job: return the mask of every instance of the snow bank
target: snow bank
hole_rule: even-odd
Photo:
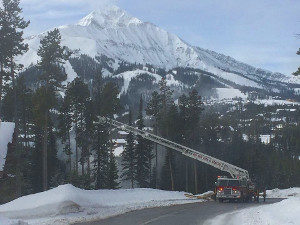
[[[17,220],[13,220],[0,216],[0,224],[3,225],[28,225],[28,223],[21,221]]]
[[[300,198],[290,198],[274,204],[261,206],[242,210],[237,212],[232,213],[224,214],[206,222],[205,225],[225,225],[229,224],[234,225],[282,225],[299,224],[300,218]]]
[[[13,135],[14,131],[15,125],[14,123],[6,122],[0,122],[0,171],[2,171],[4,166],[7,153],[7,147],[8,143],[12,142]]]
[[[300,199],[300,187],[296,187],[296,188],[283,189],[279,189],[267,190],[267,197],[270,198],[282,198],[299,197]]]
[[[265,205],[244,209],[236,212],[223,214],[206,222],[205,225],[223,225],[227,224],[236,225],[278,225],[299,224],[300,218],[300,188],[292,188],[283,190],[276,189],[267,191],[267,197],[273,198],[275,197],[279,198],[288,197],[288,199],[281,201],[281,202],[269,205]]]
[[[104,218],[128,212],[129,211],[145,208],[190,203],[196,201],[187,198],[184,192],[176,192],[148,189],[131,189],[109,190],[83,190],[67,184],[48,191],[36,194],[25,196],[8,203],[0,206],[0,214],[11,219],[20,219],[24,220],[30,224],[52,224],[56,223],[63,224],[68,224],[72,222],[92,220]]]

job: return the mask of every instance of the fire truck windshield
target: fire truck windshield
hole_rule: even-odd
[[[225,179],[222,179],[218,180],[218,186],[240,186],[240,181],[238,180],[233,180],[227,179],[229,180]]]

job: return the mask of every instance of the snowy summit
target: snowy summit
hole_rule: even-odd
[[[105,28],[108,27],[121,27],[128,26],[134,24],[140,24],[143,22],[138,19],[131,16],[125,11],[116,6],[106,6],[108,7],[102,9],[98,9],[94,11],[79,21],[78,25],[83,26],[96,26]]]

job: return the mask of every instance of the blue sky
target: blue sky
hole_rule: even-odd
[[[300,57],[295,54],[300,45],[300,39],[294,35],[300,32],[300,0],[180,0],[62,0],[21,0],[25,18],[31,20],[31,24],[26,34],[36,34],[56,26],[74,23],[91,11],[106,4],[114,4],[119,6],[124,9],[132,15],[144,21],[152,22],[170,32],[176,34],[184,40],[191,44],[229,55],[239,60],[268,70],[290,74],[297,69],[300,64]]]

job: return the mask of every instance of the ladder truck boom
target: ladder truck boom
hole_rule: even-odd
[[[186,156],[207,164],[216,168],[222,171],[228,172],[233,178],[240,179],[244,179],[249,180],[249,175],[248,171],[223,161],[216,158],[200,152],[194,150],[185,146],[176,143],[166,139],[145,131],[136,128],[109,118],[104,117],[100,117],[100,121],[109,123],[113,126],[117,127],[117,128],[125,131],[134,133],[135,135],[139,135],[146,139],[154,142],[158,144],[169,148],[177,151]]]

